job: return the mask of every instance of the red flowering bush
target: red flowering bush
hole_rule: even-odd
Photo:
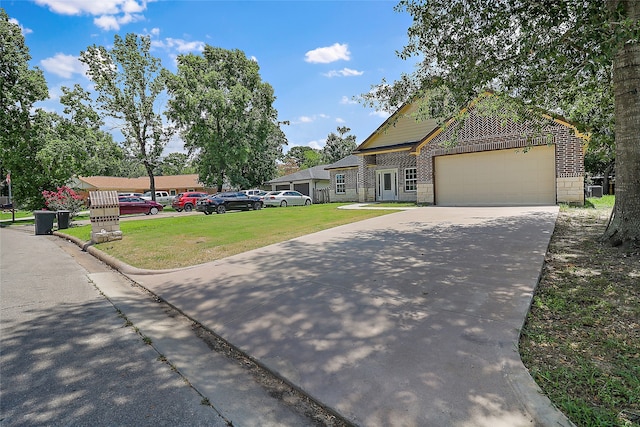
[[[58,191],[43,191],[42,194],[45,200],[45,204],[48,209],[53,211],[64,210],[70,211],[70,218],[72,218],[84,207],[84,202],[82,198],[70,188],[66,186],[56,188]]]

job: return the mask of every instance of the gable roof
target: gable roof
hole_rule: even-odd
[[[414,155],[419,155],[421,149],[445,130],[450,125],[457,121],[456,117],[451,117],[444,121],[445,125],[439,125],[439,119],[432,119],[420,120],[415,113],[419,112],[419,101],[405,103],[362,143],[352,153],[361,155],[370,154],[378,154],[401,151],[406,151]],[[546,112],[541,109],[541,114],[546,118],[573,130],[576,136],[586,140],[589,136],[579,132],[575,126],[567,120],[558,116],[552,117],[551,113]],[[486,91],[460,110],[461,114],[471,108],[484,98],[495,95],[490,91]],[[403,130],[402,126],[408,128]]]
[[[267,182],[267,184],[277,183],[284,182],[305,181],[314,180],[329,180],[330,176],[329,172],[324,169],[328,166],[326,165],[321,165],[301,170],[291,174],[276,178]]]
[[[421,120],[415,116],[419,115],[420,102],[408,102],[404,104],[389,117],[368,137],[354,150],[354,154],[380,153],[399,151],[408,151],[428,134],[438,127],[438,119],[431,119]]]
[[[325,167],[326,170],[334,169],[351,168],[359,166],[359,157],[352,154],[341,159],[336,162]]]

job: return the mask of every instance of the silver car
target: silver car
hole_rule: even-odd
[[[309,206],[312,202],[311,198],[296,191],[286,190],[288,191],[272,191],[264,195],[263,201],[265,206],[278,206],[282,207],[293,206]]]

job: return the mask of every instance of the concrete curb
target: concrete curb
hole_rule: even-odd
[[[94,242],[90,241],[84,241],[74,236],[71,236],[59,231],[55,231],[51,234],[70,241],[80,247],[84,251],[90,254],[116,270],[126,275],[132,274],[139,275],[164,274],[192,268],[194,267],[188,267],[172,269],[160,270],[141,269],[125,263],[109,255],[93,246]]]

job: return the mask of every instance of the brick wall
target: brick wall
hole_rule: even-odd
[[[575,135],[574,130],[556,122],[549,122],[543,127],[539,128],[525,122],[515,122],[492,117],[485,117],[472,112],[460,128],[449,128],[424,146],[417,158],[418,176],[418,203],[433,203],[434,157],[447,154],[456,154],[536,146],[551,144],[555,146],[555,163],[557,186],[557,202],[579,202],[583,197],[581,191],[584,174],[584,161],[583,140]],[[570,190],[566,190],[564,182],[565,177],[570,184]]]

